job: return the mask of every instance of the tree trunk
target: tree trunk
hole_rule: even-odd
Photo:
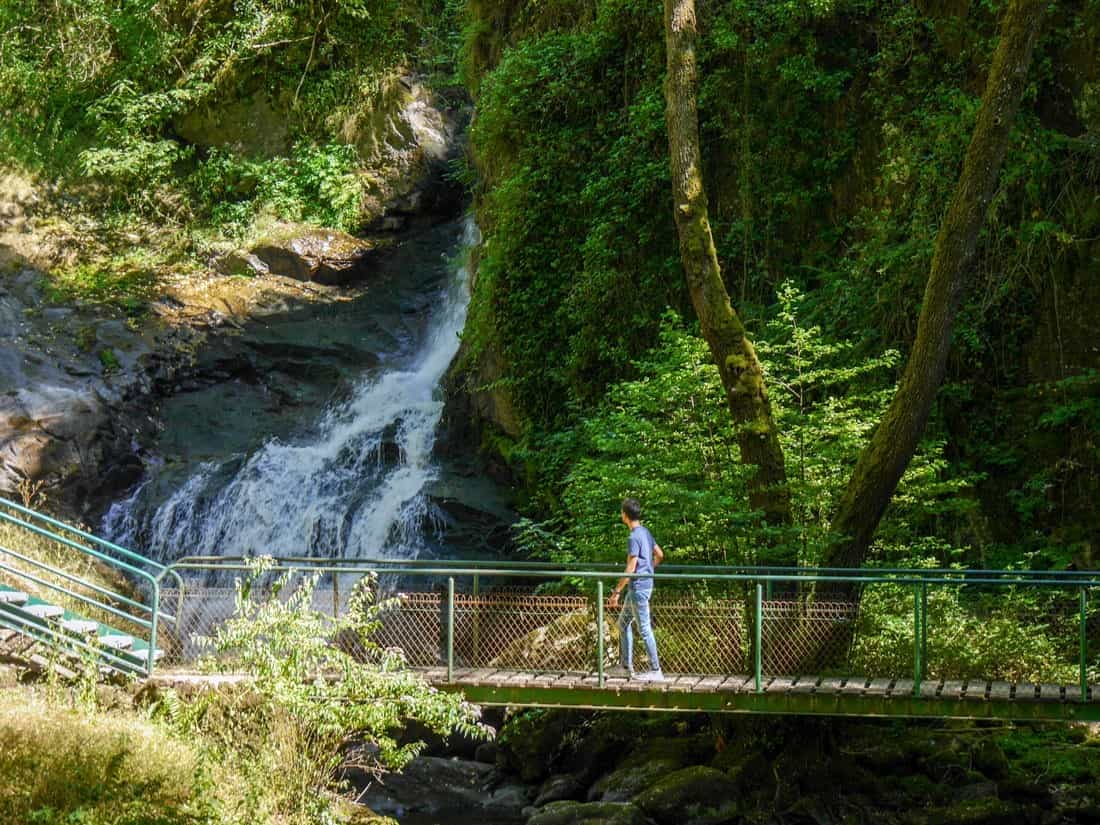
[[[1047,0],[1010,0],[961,175],[936,239],[933,259],[920,313],[915,341],[895,397],[860,457],[838,509],[832,528],[837,537],[825,561],[828,566],[857,567],[864,563],[876,528],[919,442],[944,373],[952,339],[953,327],[980,232],[992,197],[1026,81],[1033,48]]]
[[[782,525],[791,523],[790,496],[783,455],[774,424],[758,358],[743,325],[733,309],[723,281],[708,218],[708,206],[702,178],[696,99],[695,17],[694,0],[665,0],[667,75],[665,86],[667,128],[669,136],[675,219],[679,237],[681,258],[692,302],[723,383],[735,427],[742,462],[757,468],[749,482],[749,505],[762,512],[768,525]]]

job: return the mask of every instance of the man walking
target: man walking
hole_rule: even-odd
[[[634,679],[632,659],[633,651],[633,624],[635,620],[647,651],[651,670],[637,675],[638,681],[664,682],[650,619],[650,599],[653,588],[653,578],[641,576],[633,579],[625,577],[619,580],[609,600],[609,607],[615,610],[625,589],[626,595],[618,621],[620,633],[620,663],[618,667],[610,669],[611,675],[624,675]],[[664,554],[647,528],[641,524],[641,508],[637,499],[627,498],[621,504],[621,520],[630,530],[625,574],[651,574],[662,561]]]

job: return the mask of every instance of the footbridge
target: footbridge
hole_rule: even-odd
[[[236,581],[250,577],[252,598],[285,598],[297,583],[312,587],[312,608],[334,615],[347,614],[354,589],[369,586],[378,597],[371,618],[373,644],[400,651],[408,665],[441,690],[460,691],[475,703],[520,706],[784,714],[1100,721],[1100,572],[881,568],[849,569],[663,565],[654,577],[653,623],[665,681],[654,684],[613,675],[619,647],[617,613],[605,598],[621,575],[621,565],[278,557],[259,575],[249,558],[191,557],[163,565],[11,502],[0,500],[0,651],[41,646],[75,657],[98,656],[101,667],[172,680],[193,667],[201,652],[197,639],[211,634],[235,612]],[[640,644],[633,657],[638,671],[649,665]],[[29,536],[36,542],[33,554],[14,541]],[[91,567],[115,577],[92,579]]]

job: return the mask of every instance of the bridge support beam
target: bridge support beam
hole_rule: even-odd
[[[1100,722],[1100,703],[1057,702],[977,701],[896,695],[891,697],[826,694],[731,692],[695,693],[663,689],[619,691],[595,687],[501,686],[459,684],[438,686],[446,690],[460,690],[474,704],[602,710],[691,712],[869,717],[1014,720],[1023,721],[1077,721]]]

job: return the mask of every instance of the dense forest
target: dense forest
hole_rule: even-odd
[[[0,11],[5,118],[0,137],[8,166],[50,184],[54,220],[80,226],[80,246],[53,275],[59,293],[116,303],[135,317],[160,278],[199,269],[212,254],[246,244],[277,218],[357,231],[378,216],[378,190],[385,185],[370,118],[410,71],[442,95],[475,102],[467,155],[452,161],[448,176],[470,188],[481,232],[473,304],[455,384],[472,394],[483,448],[519,482],[524,548],[565,558],[601,556],[611,539],[610,503],[628,492],[640,496],[670,546],[684,560],[821,560],[838,503],[864,443],[883,415],[912,345],[935,240],[972,134],[1005,2],[862,1],[699,4],[698,103],[701,155],[717,257],[728,293],[760,355],[789,481],[791,517],[776,521],[749,507],[751,481],[692,307],[677,248],[665,116],[665,35],[660,7],[639,2],[275,2],[46,4],[21,0]],[[1100,6],[1090,0],[1052,3],[1042,24],[1006,155],[965,284],[946,373],[918,450],[877,535],[873,560],[987,565],[1091,566],[1096,538],[1098,379],[1092,307],[1097,282]]]

